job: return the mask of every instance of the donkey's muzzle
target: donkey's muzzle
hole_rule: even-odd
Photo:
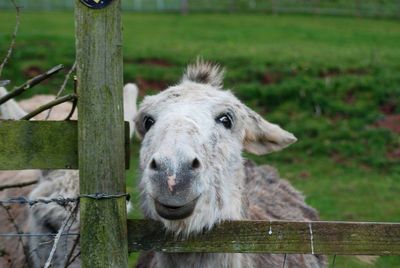
[[[154,200],[157,213],[163,218],[169,220],[180,220],[189,217],[193,212],[195,208],[197,201],[199,197],[198,197],[182,206],[172,206],[160,203],[159,201],[155,200]]]

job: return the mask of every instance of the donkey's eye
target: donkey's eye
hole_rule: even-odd
[[[148,116],[146,116],[143,121],[144,123],[144,128],[146,132],[150,129],[155,122],[155,121],[152,117]]]
[[[232,119],[232,117],[228,114],[222,114],[216,118],[216,122],[223,125],[225,128],[230,129],[231,129],[233,124]]]

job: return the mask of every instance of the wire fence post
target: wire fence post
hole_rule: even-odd
[[[234,0],[230,0],[229,3],[229,12],[233,13],[234,12],[236,11],[236,1]]]
[[[107,7],[100,9],[92,9],[82,4],[80,0],[75,0],[75,20],[77,75],[77,92],[79,96],[78,107],[79,111],[78,124],[78,139],[80,190],[81,195],[80,206],[81,258],[82,267],[128,267],[127,232],[127,225],[125,191],[125,165],[123,107],[122,50],[121,0],[112,0]],[[106,193],[116,197],[100,200],[88,197],[96,193]]]
[[[189,10],[189,5],[188,0],[181,0],[181,14],[188,14]]]
[[[277,1],[275,0],[270,0],[271,4],[270,2],[271,6],[271,13],[274,14],[278,14],[279,10],[278,12]]]
[[[400,20],[400,0],[398,0],[397,3],[397,10],[396,8],[397,12],[394,13],[397,13],[397,18],[399,18]]]
[[[362,16],[361,2],[360,0],[356,0],[355,3],[355,16],[360,17]]]
[[[321,5],[320,0],[316,0],[312,3],[314,3],[314,11],[315,15],[320,15],[321,11]]]
[[[157,10],[160,11],[164,10],[165,9],[165,5],[164,0],[157,0]]]

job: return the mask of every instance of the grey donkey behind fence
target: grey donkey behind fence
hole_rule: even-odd
[[[80,267],[79,248],[79,217],[78,208],[79,200],[79,184],[78,171],[70,170],[52,170],[48,171],[32,170],[22,171],[0,171],[0,267],[51,267]],[[0,106],[0,119],[16,120],[21,118],[38,107],[53,100],[56,96],[44,95],[38,95],[29,99],[17,102],[11,99]],[[134,132],[134,119],[136,112],[136,102],[138,90],[135,84],[127,84],[124,88],[124,120],[129,122],[132,136]],[[64,103],[54,107],[48,120],[63,120],[70,112],[72,108],[72,103]],[[45,120],[47,116],[47,111],[36,115],[35,120]],[[5,88],[0,87],[0,98],[8,93]],[[99,195],[91,198],[101,199],[108,197]],[[77,119],[76,112],[71,119]]]
[[[231,93],[222,89],[223,72],[218,66],[202,61],[198,61],[188,67],[179,84],[173,86],[154,96],[146,97],[140,107],[135,120],[135,125],[138,135],[142,141],[140,155],[141,183],[141,204],[145,217],[163,222],[167,232],[172,232],[180,236],[189,236],[203,231],[224,220],[296,220],[305,221],[318,220],[318,212],[305,204],[304,197],[286,181],[279,178],[278,174],[271,166],[255,166],[251,161],[243,160],[242,155],[243,150],[256,154],[263,154],[281,150],[297,140],[293,135],[274,124],[268,122],[243,104]],[[249,254],[196,253],[172,254],[157,252],[146,252],[141,255],[137,267],[283,267],[326,267],[325,257],[317,255]],[[31,193],[31,198],[64,196],[62,197],[78,197],[78,174],[73,171],[55,171],[44,174],[39,183]],[[69,232],[78,232],[78,221],[71,225],[66,224],[66,219],[74,207],[67,210],[54,203],[53,205],[28,210],[30,222],[28,229],[33,232],[57,232],[63,225],[68,226]],[[34,237],[29,244],[30,250],[39,248],[32,259],[35,266],[43,265],[47,259],[53,243]],[[53,265],[64,266],[67,259],[72,260],[69,252],[79,250],[74,237],[65,236],[64,246],[56,250]],[[79,265],[79,255],[71,265]]]
[[[286,181],[281,179],[273,168],[266,166],[258,167],[251,162],[242,159],[242,150],[259,155],[281,150],[296,141],[295,136],[276,125],[268,122],[241,102],[230,92],[223,89],[223,71],[216,65],[199,60],[188,67],[179,84],[175,85],[156,95],[145,98],[141,105],[135,120],[137,132],[142,141],[140,156],[140,167],[142,175],[140,184],[142,209],[146,218],[162,221],[167,231],[184,237],[201,232],[224,220],[294,220],[305,221],[318,220],[318,212],[305,204],[304,197]],[[283,263],[288,267],[325,267],[325,257],[315,255],[286,255],[258,254],[187,253],[183,254],[156,252],[143,253],[139,261],[138,267],[282,267]]]

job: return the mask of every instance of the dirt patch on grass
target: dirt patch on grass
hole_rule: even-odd
[[[267,71],[263,73],[260,79],[260,82],[264,85],[268,85],[277,83],[281,81],[282,79],[282,74],[274,72]]]
[[[136,62],[140,64],[141,64],[157,66],[168,67],[175,65],[171,63],[164,59],[152,58],[148,58],[150,59],[140,59]]]
[[[129,63],[146,65],[163,67],[167,67],[174,66],[174,64],[164,59],[158,58],[151,58],[135,59],[131,59],[127,58],[129,59],[124,59],[124,62]]]
[[[348,90],[350,91],[347,91],[343,99],[343,101],[347,104],[352,104],[356,101],[356,97],[354,91],[352,90]]]
[[[338,69],[327,69],[329,70],[324,70],[320,71],[318,76],[322,78],[326,78],[338,76],[340,75],[340,70]]]
[[[400,147],[399,147],[388,151],[387,154],[387,158],[390,159],[395,160],[399,160],[400,158]]]
[[[306,180],[310,179],[311,175],[312,174],[308,171],[303,171],[298,174],[298,178],[301,180]]]
[[[397,106],[397,104],[393,101],[389,100],[389,101],[380,106],[380,111],[386,115],[392,115],[396,112]]]
[[[333,124],[336,124],[344,120],[347,120],[351,117],[350,116],[343,113],[340,113],[338,112],[328,117]]]
[[[141,96],[145,96],[149,90],[161,91],[167,88],[168,87],[168,83],[165,81],[159,81],[147,80],[142,77],[137,77],[136,82],[137,85],[139,89],[139,95]]]
[[[344,165],[348,164],[348,160],[342,155],[336,152],[330,155],[330,157],[334,163],[342,165]]]
[[[388,129],[395,133],[400,134],[400,114],[388,114],[382,119],[376,122],[376,126],[380,128],[383,128]]]
[[[367,69],[361,68],[357,68],[353,69],[352,68],[345,70],[343,73],[343,74],[352,75],[360,76],[369,74],[371,72]]]
[[[44,72],[44,70],[37,66],[30,66],[28,67],[23,70],[23,74],[28,78],[31,78],[40,74]]]
[[[323,78],[338,77],[336,76],[347,75],[351,75],[360,76],[369,74],[371,72],[367,69],[363,68],[351,68],[343,70],[341,70],[337,68],[330,68],[332,69],[323,70],[319,72],[319,77]]]

